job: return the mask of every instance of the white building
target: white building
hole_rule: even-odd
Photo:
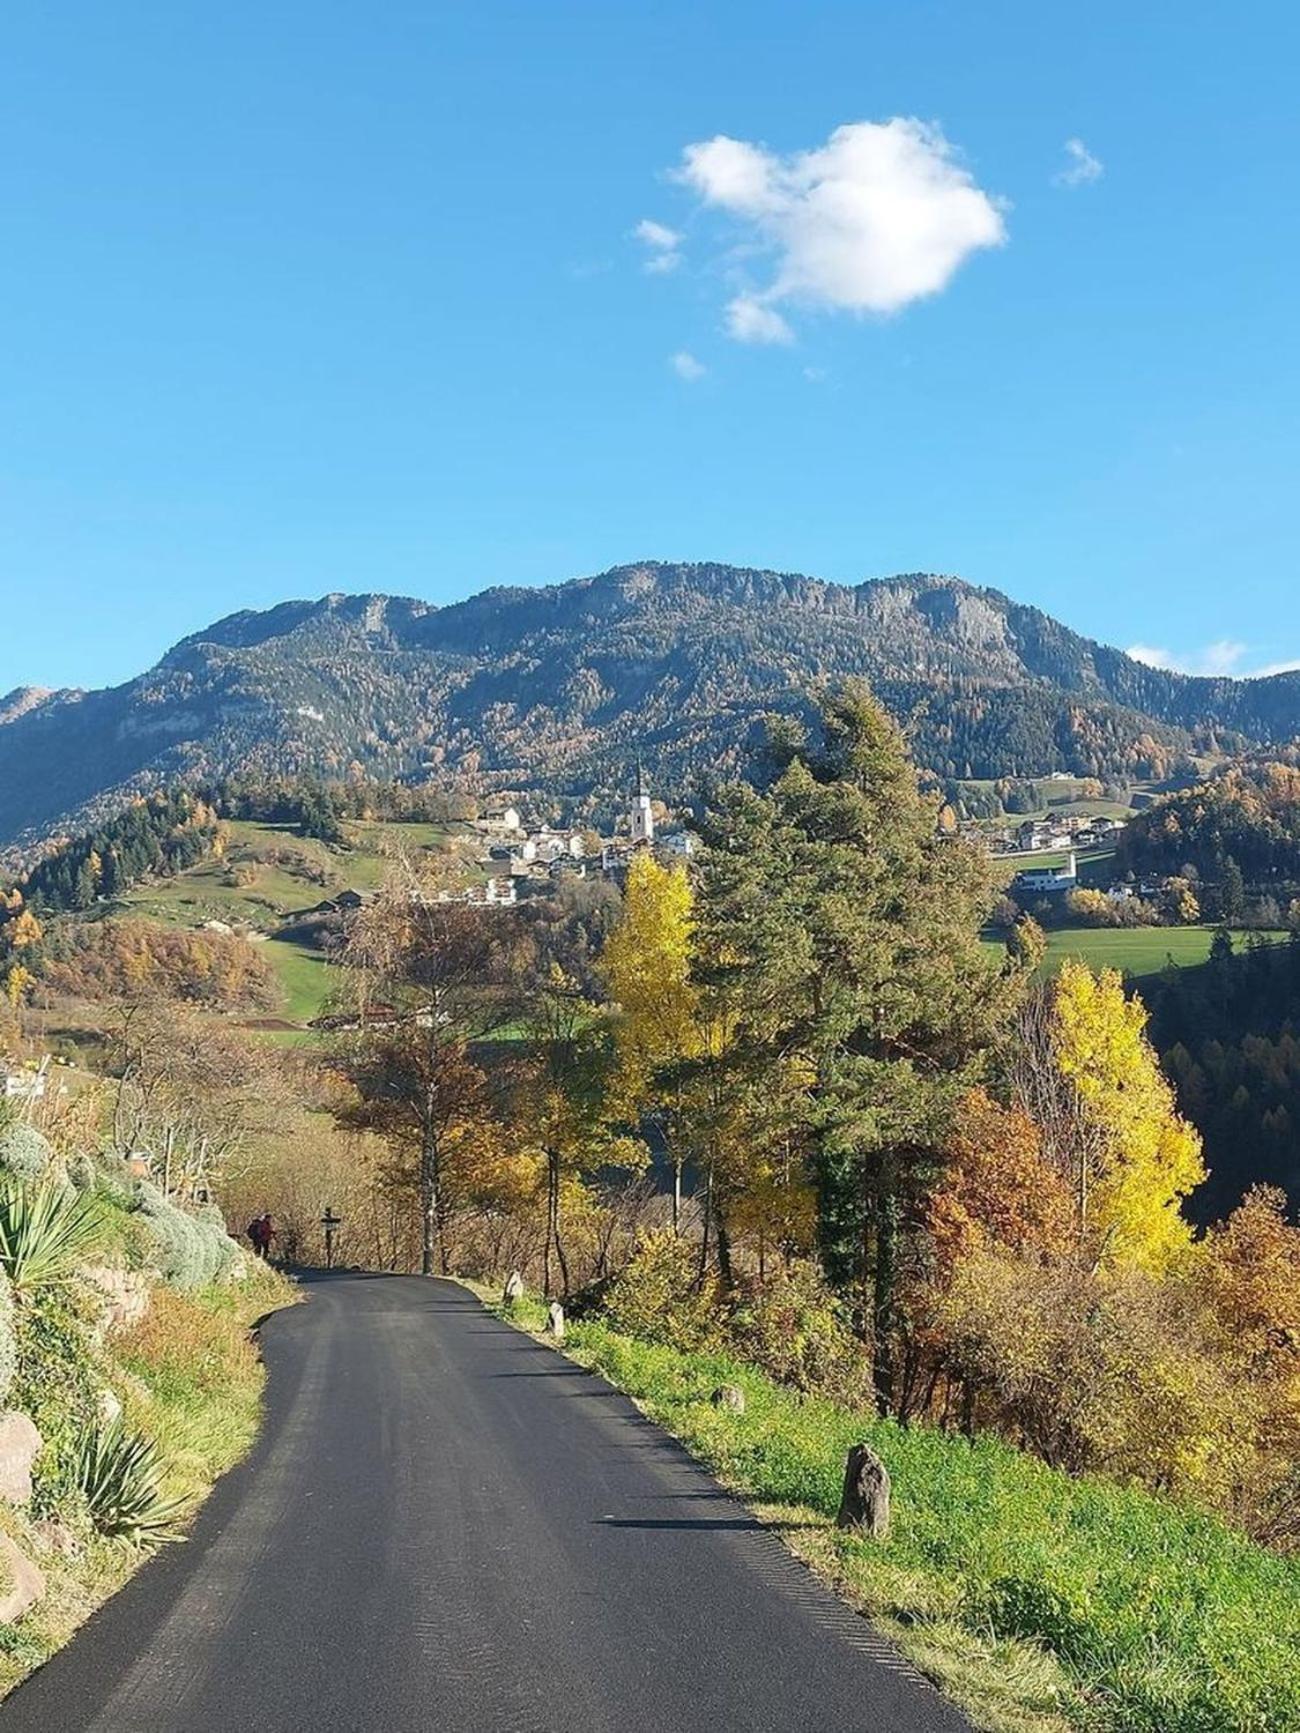
[[[689,858],[695,853],[696,839],[689,831],[675,831],[662,837],[658,845],[658,851],[662,854],[683,859]]]
[[[1042,894],[1055,894],[1068,893],[1078,887],[1077,855],[1071,850],[1064,866],[1057,868],[1051,867],[1031,868],[1019,873],[1013,883],[1013,890],[1021,893]]]
[[[654,839],[654,820],[650,796],[642,768],[638,763],[636,792],[631,811],[631,839],[634,846],[652,844]]]
[[[508,875],[489,878],[483,882],[469,885],[457,890],[443,889],[433,900],[441,903],[464,903],[474,906],[513,906],[517,901],[517,893],[514,879]]]

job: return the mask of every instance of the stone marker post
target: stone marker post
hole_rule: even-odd
[[[841,1505],[836,1520],[836,1528],[856,1530],[882,1540],[888,1533],[890,1518],[890,1478],[884,1463],[869,1445],[861,1443],[850,1447],[847,1458]]]

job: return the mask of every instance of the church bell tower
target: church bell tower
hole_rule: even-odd
[[[651,800],[642,766],[638,760],[637,771],[636,792],[631,812],[631,839],[634,846],[652,844],[654,835],[654,821],[651,804]]]

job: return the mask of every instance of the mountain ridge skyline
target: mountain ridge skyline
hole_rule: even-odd
[[[606,797],[640,750],[661,787],[678,793],[707,771],[740,772],[762,713],[798,707],[819,681],[865,677],[900,718],[911,718],[921,763],[941,778],[977,779],[1067,771],[1114,776],[1146,774],[1213,735],[1244,746],[1288,739],[1300,731],[1300,673],[1255,678],[1185,674],[1141,662],[996,589],[944,574],[908,573],[847,585],[794,572],[707,562],[639,561],[545,586],[500,585],[442,604],[375,591],[337,592],[228,613],[176,641],[148,670],[116,686],[86,689],[17,688],[0,701],[0,843],[33,838],[157,783],[232,773],[407,776],[489,793],[506,787],[581,806]]]
[[[117,677],[65,681],[44,670],[32,669],[0,692],[0,726],[9,718],[7,712],[13,704],[125,687],[186,644],[202,641],[236,621],[250,621],[362,598],[407,603],[425,615],[445,614],[490,598],[519,597],[589,586],[603,578],[631,570],[711,569],[750,572],[779,580],[788,579],[855,594],[910,581],[949,586],[1038,612],[1063,623],[1068,611],[1040,601],[1020,601],[1011,587],[967,577],[960,572],[916,567],[857,578],[826,577],[801,568],[758,565],[723,559],[683,560],[655,557],[618,562],[599,571],[554,579],[494,581],[439,600],[402,586],[332,588],[313,593],[308,589],[265,604],[235,607],[175,637],[142,669]],[[1118,632],[1104,633],[1069,626],[1076,635],[1139,664],[1183,679],[1261,682],[1300,672],[1300,659],[1281,658],[1256,668],[1236,665],[1255,648],[1226,635],[1199,650],[1174,652]],[[1203,665],[1183,665],[1186,657]]]

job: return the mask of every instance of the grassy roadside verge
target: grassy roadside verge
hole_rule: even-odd
[[[296,1292],[285,1278],[259,1264],[245,1279],[184,1293],[157,1284],[147,1315],[108,1343],[101,1367],[129,1422],[157,1441],[168,1460],[166,1491],[184,1500],[190,1522],[218,1478],[248,1453],[260,1423],[264,1373],[251,1327],[268,1313],[294,1301]],[[0,1626],[0,1698],[60,1649],[96,1608],[123,1586],[150,1555],[148,1550],[96,1533],[89,1524],[47,1518],[39,1494],[29,1511],[0,1503],[0,1525],[45,1574],[48,1593],[18,1624]]]
[[[571,1325],[565,1350],[579,1363],[598,1371],[677,1437],[883,1630],[989,1733],[1052,1733],[1075,1726],[1115,1733],[1281,1733],[1300,1728],[1300,1566],[1256,1547],[1216,1520],[1147,1494],[1093,1479],[1075,1480],[993,1440],[967,1441],[926,1429],[907,1429],[797,1394],[724,1355],[685,1353],[618,1334],[596,1320]],[[885,1545],[848,1539],[832,1529],[847,1446],[868,1438],[889,1466],[894,1483],[894,1528]],[[747,1398],[743,1416],[714,1410],[708,1398],[722,1381],[739,1384]],[[534,1331],[544,1320],[539,1304],[528,1300],[501,1314]]]

